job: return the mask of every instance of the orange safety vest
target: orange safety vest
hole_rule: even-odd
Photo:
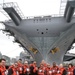
[[[35,74],[38,70],[39,69],[35,66],[33,70],[33,71]]]
[[[23,65],[22,64],[18,64],[18,68],[19,74],[22,74],[23,72]]]
[[[29,66],[25,65],[23,66],[24,70],[23,72],[25,75],[26,72],[30,73],[30,71]]]
[[[15,67],[11,68],[13,72],[13,74],[11,75],[19,75],[19,73],[17,69],[18,68],[13,68]]]
[[[33,70],[33,71],[35,74],[38,69],[37,66],[33,64],[34,69]]]
[[[56,67],[52,67],[52,75],[56,75],[58,70],[58,69],[57,65]]]
[[[59,68],[56,75],[62,75],[65,69],[66,68]]]
[[[5,66],[0,66],[0,69],[1,75],[5,75],[6,70]]]
[[[52,69],[47,67],[46,70],[46,75],[52,75]]]
[[[73,74],[74,68],[75,67],[70,67],[72,68],[68,68],[67,73],[67,75],[75,75]]]
[[[15,67],[12,65],[11,66],[10,65],[8,69]]]
[[[45,75],[44,72],[45,74],[45,70],[44,69],[40,69],[39,67],[38,74],[39,75]]]
[[[34,64],[30,64],[30,68],[31,66],[35,69],[33,69],[33,73],[36,73],[38,71],[38,67]]]

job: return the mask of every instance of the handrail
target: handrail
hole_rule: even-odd
[[[64,15],[65,8],[68,0],[61,0],[60,4],[60,8],[59,13],[60,15]]]
[[[15,2],[8,2],[10,3],[5,3],[3,4],[3,8],[13,7],[15,10],[19,15],[22,19],[25,19],[24,15],[20,9],[17,3]]]
[[[42,18],[51,16],[52,17],[62,17],[64,13],[65,12],[63,12],[66,6],[66,4],[68,0],[61,0],[60,10],[59,14],[56,14],[44,16],[45,15],[37,16],[33,16],[25,17],[21,10],[20,9],[17,3],[15,2],[11,2],[0,4],[0,9],[1,7],[0,11],[7,17],[9,18],[7,19],[10,19],[9,15],[3,10],[1,9],[8,7],[13,7],[15,10],[19,15],[22,19],[36,19],[34,18],[38,17]],[[65,5],[62,4],[65,3]]]
[[[9,7],[7,8],[12,7],[15,9],[15,10],[19,15],[22,19],[33,19],[37,17],[41,17],[42,18],[51,16],[52,17],[59,17],[64,15],[57,14],[44,16],[45,15],[39,16],[35,16],[25,17],[21,10],[20,9],[17,3],[15,2],[10,2],[1,4],[0,3],[1,9]],[[3,10],[0,10],[4,15],[10,19],[9,15]]]

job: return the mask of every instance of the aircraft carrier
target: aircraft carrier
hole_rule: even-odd
[[[26,17],[26,19],[20,10],[16,3],[10,2],[12,3],[4,3],[2,7],[3,13],[6,14],[7,17],[9,17],[9,20],[7,21],[2,21],[1,24],[2,22],[5,26],[5,30],[3,31],[8,32],[10,32],[11,35],[9,36],[14,36],[15,38],[15,42],[16,42],[20,43],[22,47],[23,47],[31,54],[34,59],[38,64],[43,60],[48,61],[46,62],[51,63],[56,62],[58,64],[62,63],[64,59],[65,55],[66,57],[65,53],[70,49],[72,45],[75,41],[75,20],[74,13],[75,5],[75,1],[73,0],[68,0],[66,3],[65,10],[63,15],[60,14],[55,16],[50,15],[46,16],[29,17]],[[66,0],[61,0],[64,1]]]

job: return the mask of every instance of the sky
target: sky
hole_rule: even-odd
[[[4,3],[9,2],[17,2],[17,3],[19,7],[23,13],[25,17],[34,16],[41,16],[46,15],[59,14],[61,0],[0,0],[0,4],[2,4],[4,1]],[[10,57],[15,57],[19,55],[22,50],[23,52],[23,48],[20,48],[17,43],[13,43],[12,41],[14,40],[14,37],[12,37],[6,36],[6,32],[4,35],[2,31],[0,31],[0,52],[4,55],[6,55]],[[2,15],[4,14],[0,12],[0,21],[4,21],[9,19],[4,16],[6,15]],[[0,29],[4,28],[4,25],[0,24]],[[1,9],[1,5],[0,7]]]
[[[61,0],[0,0],[1,2],[0,3],[1,3],[5,2],[3,3],[10,2],[17,2],[17,3],[24,15],[24,16],[28,17],[29,16],[38,16],[43,15],[41,16],[46,15],[59,14],[60,4]],[[2,20],[2,19],[1,18],[1,20]]]
[[[3,34],[3,31],[0,30],[0,53],[1,51],[2,55],[6,55],[12,58],[13,57],[19,56],[20,52],[24,50],[23,49],[22,47],[20,48],[18,43],[13,43],[14,39],[15,38],[7,35],[6,37],[6,34],[9,34],[4,32]],[[0,24],[0,28],[3,29],[4,29],[4,25]]]

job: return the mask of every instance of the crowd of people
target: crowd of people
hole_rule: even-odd
[[[24,64],[22,64],[22,60],[20,58],[19,60],[15,62],[7,68],[6,67],[5,65],[6,61],[5,59],[0,59],[0,75],[75,75],[75,67],[71,64],[67,65],[69,66],[65,68],[62,64],[58,65],[57,65],[54,61],[52,66],[44,61],[45,60],[42,60],[39,67],[38,67],[36,62],[34,60],[34,62],[30,64],[29,65],[27,61],[24,62]]]

